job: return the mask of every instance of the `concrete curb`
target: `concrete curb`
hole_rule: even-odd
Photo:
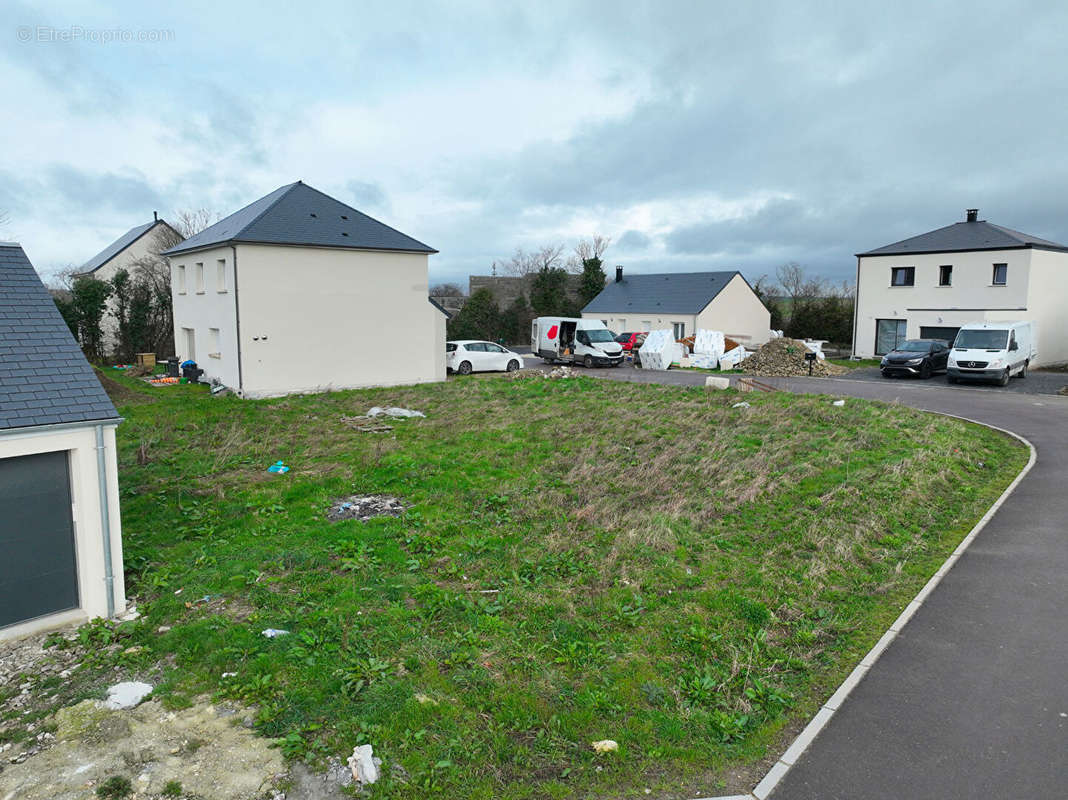
[[[927,413],[957,419],[986,427],[1017,439],[1029,448],[1030,456],[1025,466],[901,613],[888,629],[809,722],[751,792],[746,794],[701,798],[697,800],[767,800],[782,779],[815,739],[866,674],[969,546],[1029,472],[1037,460],[1037,450],[1029,440],[1012,431],[965,417],[922,409]]]

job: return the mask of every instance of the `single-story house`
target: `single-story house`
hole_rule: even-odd
[[[0,243],[0,510],[0,639],[12,638],[52,627],[125,611],[125,602],[115,434],[120,418],[20,245]]]
[[[857,255],[857,298],[854,323],[854,355],[867,358],[882,355],[907,338],[931,338],[952,341],[963,323],[990,321],[1031,321],[1037,323],[1037,363],[1047,364],[1068,362],[1068,316],[1063,312],[1068,300],[1068,246],[978,219],[978,209],[968,209],[963,221]]]
[[[205,370],[202,379],[221,383],[243,397],[260,397],[361,387],[443,381],[445,377],[445,313],[428,299],[428,256],[438,251],[299,181],[277,189],[163,253],[170,262],[176,354]]]
[[[160,258],[160,252],[181,241],[183,237],[167,222],[159,218],[157,213],[153,211],[153,220],[130,229],[82,265],[74,276],[88,276],[104,281],[110,281],[122,268],[131,273],[139,266]],[[115,306],[115,298],[109,298],[106,312],[101,324],[104,335],[104,348],[109,352],[115,347],[117,326],[113,313]]]
[[[746,346],[756,346],[767,342],[770,334],[770,313],[739,271],[650,274],[624,276],[622,267],[616,267],[616,278],[582,309],[583,319],[601,319],[608,328],[615,332],[645,332],[658,329],[672,328],[677,339],[693,334],[698,329],[717,330]]]

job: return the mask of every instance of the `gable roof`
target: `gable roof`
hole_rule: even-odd
[[[971,222],[960,222],[869,251],[855,254],[861,256],[894,255],[966,251],[1035,248],[1068,251],[1068,246],[1040,238],[982,220]]]
[[[739,272],[734,271],[626,275],[622,281],[610,281],[601,292],[583,308],[583,312],[598,313],[641,312],[661,311],[670,313],[697,314],[707,306]]]
[[[163,220],[158,219],[132,228],[86,262],[79,269],[79,274],[91,273],[101,268],[116,256],[143,236],[153,230],[160,225],[164,225],[173,230],[175,229]]]
[[[438,251],[299,181],[280,188],[250,204],[165,252],[168,256],[234,242],[345,248],[430,253]]]
[[[116,411],[22,248],[16,243],[0,243],[0,430],[52,424],[118,419]]]
[[[428,297],[429,302],[438,310],[445,315],[447,319],[451,319],[452,315],[447,309],[436,301],[431,297]]]

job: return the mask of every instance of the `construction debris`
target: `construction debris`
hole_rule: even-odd
[[[730,388],[730,378],[710,376],[705,379],[705,386],[712,389],[723,390]]]
[[[742,371],[748,374],[763,376],[803,377],[810,374],[821,377],[844,374],[849,370],[822,360],[818,360],[810,362],[805,359],[805,354],[811,351],[804,342],[784,337],[770,340],[741,364]]]
[[[751,354],[743,347],[740,345],[724,353],[719,360],[719,368],[722,370],[734,369]]]
[[[146,683],[134,681],[130,682],[121,682],[108,688],[107,698],[103,705],[107,708],[113,710],[132,708],[136,706],[153,691],[153,686]]]
[[[389,516],[400,516],[407,508],[399,498],[388,496],[361,496],[355,495],[336,501],[327,512],[327,518],[333,522],[348,520],[354,520],[365,521],[374,517]]]
[[[388,416],[395,419],[418,417],[423,417],[427,416],[423,412],[399,407],[390,407],[384,408],[375,406],[371,408],[367,413],[367,417],[373,418],[381,416]]]
[[[393,430],[393,426],[374,422],[373,418],[366,416],[341,416],[342,423],[360,432],[369,433],[385,433]]]
[[[606,739],[597,741],[590,743],[596,753],[601,753],[614,752],[618,750],[618,744],[615,740]]]
[[[373,784],[379,779],[379,768],[381,760],[373,756],[373,749],[371,744],[364,744],[354,748],[353,753],[347,760],[354,780],[361,785],[368,785]]]
[[[544,378],[565,379],[575,377],[574,372],[571,367],[565,366],[558,366],[546,373],[542,373]]]

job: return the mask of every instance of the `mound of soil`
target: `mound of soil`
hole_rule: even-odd
[[[740,367],[744,373],[760,376],[776,377],[809,376],[809,362],[804,357],[809,350],[802,341],[786,338],[777,338],[771,340],[752,355],[741,362]],[[845,368],[832,364],[818,358],[812,365],[812,375],[821,377],[844,374],[849,371]]]

